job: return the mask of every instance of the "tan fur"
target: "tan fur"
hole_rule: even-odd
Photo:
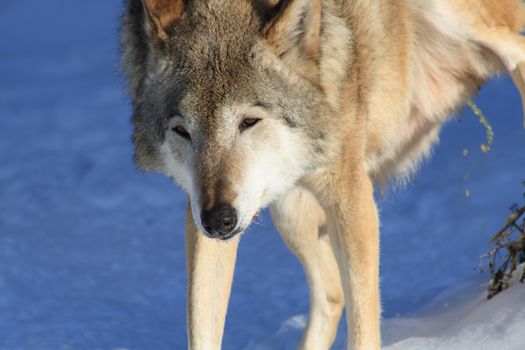
[[[377,14],[377,7],[356,0],[349,11],[351,21],[367,18],[372,24],[373,30],[363,28],[363,43],[357,42],[364,54],[355,57],[354,66],[360,79],[364,105],[349,96],[342,101],[350,101],[342,109],[344,118],[355,113],[366,113],[368,120],[361,125],[353,125],[347,129],[340,158],[325,170],[306,178],[305,183],[317,196],[333,226],[330,232],[342,277],[348,314],[349,336],[349,349],[376,349],[380,348],[379,321],[378,268],[377,216],[370,182],[366,173],[380,182],[395,174],[405,177],[415,170],[421,157],[428,154],[442,124],[490,76],[502,70],[502,63],[512,75],[523,96],[525,53],[524,39],[517,32],[523,25],[523,5],[516,1],[444,1],[411,0],[383,2],[376,5],[385,18]],[[360,128],[366,124],[365,147],[355,140]],[[396,26],[387,27],[397,20],[397,32],[394,40],[388,39]],[[382,57],[376,50],[389,53]],[[366,170],[356,165],[364,162]]]
[[[328,349],[333,340],[341,312],[340,284],[342,280],[348,317],[349,349],[380,349],[380,328],[378,216],[373,197],[372,181],[381,182],[393,176],[404,179],[416,169],[421,159],[429,154],[442,124],[492,75],[506,68],[511,71],[520,90],[524,91],[523,69],[525,62],[523,39],[516,33],[523,24],[523,6],[516,1],[433,0],[383,1],[355,0],[340,5],[352,27],[354,54],[346,82],[333,80],[329,69],[323,72],[323,65],[345,64],[321,59],[320,81],[325,91],[334,91],[329,97],[338,109],[334,119],[341,127],[342,150],[332,164],[303,178],[302,183],[312,194],[299,187],[272,205],[272,217],[285,242],[304,265],[311,291],[311,314],[300,349]],[[328,275],[337,261],[340,278]],[[507,50],[516,57],[511,63],[506,62]],[[330,241],[335,256],[325,247]],[[324,228],[329,236],[318,233]],[[337,46],[328,49],[338,51]]]
[[[310,316],[300,349],[329,349],[333,341],[344,302],[347,311],[348,349],[380,349],[379,222],[373,194],[375,185],[385,184],[393,178],[404,181],[415,171],[437,141],[441,127],[491,76],[504,72],[510,73],[525,102],[525,40],[519,33],[525,22],[525,8],[519,0],[236,0],[237,9],[230,8],[224,0],[187,2],[199,16],[184,18],[183,1],[145,1],[150,22],[166,44],[169,38],[177,49],[167,52],[176,58],[173,71],[192,83],[179,106],[186,117],[175,117],[175,122],[193,129],[195,138],[190,145],[167,132],[160,152],[156,152],[155,134],[151,130],[156,115],[135,119],[136,160],[142,168],[160,170],[172,176],[191,196],[187,215],[188,313],[189,348],[195,350],[220,349],[238,242],[238,237],[222,243],[205,237],[199,216],[201,207],[208,208],[221,201],[243,209],[248,223],[261,206],[270,205],[272,218],[284,241],[304,266],[311,292]],[[140,62],[127,66],[137,111],[152,114],[151,110],[142,106],[141,89],[154,90],[166,83],[157,77],[170,67],[168,56],[157,47],[158,58],[150,51],[142,67],[149,72],[142,84],[135,74],[143,56],[127,58]],[[249,108],[232,100],[252,89],[276,103],[273,110],[257,103]],[[237,124],[246,114],[259,117],[264,121],[247,138],[238,133]],[[253,87],[259,81],[252,76],[263,76],[286,87],[281,93],[289,99],[284,101],[267,86]],[[187,34],[171,37],[167,34],[179,17]],[[254,17],[238,19],[244,28],[232,27],[231,13]],[[262,23],[262,34],[242,36]],[[241,72],[252,64],[258,69],[249,70],[244,81]],[[194,26],[204,18],[206,26]],[[167,10],[162,4],[176,7]],[[152,61],[157,70],[150,69]]]
[[[229,298],[238,243],[238,239],[231,240],[228,244],[206,237],[199,232],[192,220],[191,210],[188,206],[186,217],[186,236],[188,284],[188,299],[187,306],[189,348],[193,350],[212,350],[221,348],[222,339],[226,313]]]
[[[220,162],[214,166],[209,168],[210,171],[202,172],[199,181],[200,182],[202,191],[201,196],[201,205],[202,209],[206,210],[219,205],[234,202],[236,195],[235,184],[241,175],[235,165],[241,162],[237,155],[226,152],[220,159],[219,157]],[[200,160],[201,162],[206,160]]]
[[[310,314],[304,335],[299,348],[306,350],[328,349],[335,338],[337,328],[344,304],[343,291],[337,265],[327,230],[325,213],[311,193],[302,187],[297,187],[270,206],[272,219],[276,227],[287,246],[298,258],[305,270],[310,291]]]

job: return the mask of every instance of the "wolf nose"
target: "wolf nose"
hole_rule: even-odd
[[[202,223],[203,227],[207,232],[211,236],[215,238],[225,238],[233,231],[236,226],[237,222],[237,217],[235,209],[229,206],[222,206],[214,207],[208,210],[203,211],[201,218]]]

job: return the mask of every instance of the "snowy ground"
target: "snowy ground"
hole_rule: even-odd
[[[519,350],[524,348],[525,342],[525,307],[523,303],[525,296],[525,288],[517,281],[507,290],[494,299],[487,301],[485,291],[480,289],[481,280],[478,278],[452,287],[441,293],[422,309],[409,315],[399,316],[387,319],[383,323],[384,350],[448,350],[452,349],[505,350]],[[248,346],[245,350],[260,350],[293,349],[305,326],[306,320],[305,316],[301,315],[287,320],[281,327],[277,333],[262,342]],[[333,347],[336,350],[346,349],[344,339],[339,337]]]
[[[165,178],[135,171],[131,159],[129,108],[117,68],[117,18],[121,9],[118,1],[5,0],[0,3],[0,203],[0,350],[109,349],[183,349],[186,343],[184,310],[185,288],[183,221],[184,195]],[[382,281],[386,345],[403,340],[396,337],[424,337],[432,333],[435,348],[471,348],[469,340],[486,328],[476,328],[462,338],[463,343],[450,343],[450,330],[436,333],[412,327],[421,323],[411,312],[426,307],[445,289],[452,299],[475,295],[459,305],[467,308],[483,296],[458,288],[468,281],[485,279],[475,269],[491,234],[501,226],[509,205],[520,198],[521,181],[525,179],[525,155],[522,151],[525,138],[517,93],[507,77],[488,83],[476,101],[489,118],[495,130],[495,144],[487,155],[478,148],[484,140],[484,130],[469,110],[445,127],[441,143],[432,159],[409,186],[379,199],[382,219]],[[262,225],[256,225],[243,237],[224,340],[224,349],[252,348],[274,342],[271,349],[288,349],[299,339],[299,331],[279,331],[283,324],[297,330],[308,307],[308,294],[300,266],[282,245],[265,212]],[[525,327],[523,309],[511,308],[505,314],[486,313],[491,317],[509,318],[511,327]],[[505,300],[523,300],[523,287],[510,290]],[[418,348],[418,338],[391,347],[397,349]],[[340,347],[344,340],[344,330],[337,341]],[[467,198],[464,194],[467,187],[473,195]],[[465,147],[470,150],[469,156],[463,157]],[[477,319],[476,313],[464,313]]]
[[[523,302],[525,298],[525,289],[522,284],[516,282],[511,288],[490,301],[486,301],[486,293],[479,290],[479,282],[470,282],[451,288],[438,297],[420,313],[408,317],[387,319],[383,327],[386,346],[385,350],[417,350],[421,349],[432,350],[467,349],[490,350],[496,349],[503,350],[519,350],[525,348],[525,307]]]

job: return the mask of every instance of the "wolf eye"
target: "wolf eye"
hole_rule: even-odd
[[[190,141],[191,141],[191,139],[190,135],[186,129],[182,126],[178,125],[174,127],[171,130],[180,136]]]
[[[243,119],[239,126],[239,128],[241,132],[254,126],[262,119],[256,118],[246,118],[244,119]]]

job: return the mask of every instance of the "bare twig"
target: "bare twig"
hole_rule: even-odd
[[[491,239],[490,243],[493,244],[500,240],[500,239],[507,231],[507,230],[513,226],[517,227],[523,234],[523,228],[519,226],[516,225],[516,223],[519,219],[525,212],[525,206],[521,208],[516,212],[510,216],[509,217],[506,225]]]
[[[508,217],[507,222],[504,226],[490,241],[491,248],[489,252],[480,258],[481,261],[487,260],[489,271],[491,278],[488,289],[488,299],[494,297],[495,295],[508,288],[514,273],[520,263],[525,262],[525,205],[520,207],[516,204],[511,207],[513,213]],[[525,270],[518,281],[525,283]],[[498,261],[503,251],[504,257],[501,262]]]

